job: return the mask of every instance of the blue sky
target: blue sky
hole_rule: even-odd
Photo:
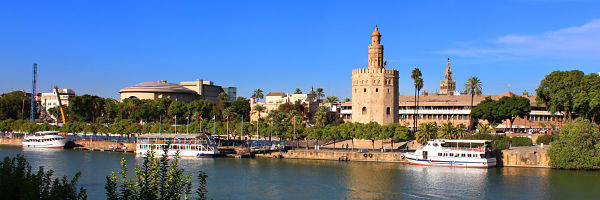
[[[91,94],[106,97],[118,97],[118,90],[141,82],[164,80],[175,83],[199,79],[210,80],[219,85],[238,87],[238,95],[248,97],[257,87],[266,92],[276,91],[293,92],[296,87],[306,91],[312,86],[324,88],[326,95],[335,95],[342,99],[351,96],[351,69],[367,66],[367,49],[374,26],[379,26],[385,48],[384,57],[388,62],[387,66],[400,70],[400,93],[407,96],[413,93],[410,71],[417,66],[423,71],[426,91],[437,92],[445,68],[446,58],[450,56],[453,77],[461,89],[467,77],[477,76],[482,80],[485,94],[500,94],[509,89],[517,94],[524,90],[533,91],[545,75],[555,70],[581,70],[587,73],[600,72],[600,2],[590,1],[332,1],[46,1],[1,1],[0,3],[0,93],[16,90],[31,90],[31,63],[38,62],[38,91],[49,91],[52,85],[74,89],[78,94]]]

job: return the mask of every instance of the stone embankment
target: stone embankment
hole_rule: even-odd
[[[353,151],[345,151],[323,150],[305,150],[297,149],[295,150],[289,150],[286,152],[271,152],[264,154],[256,154],[257,157],[289,158],[296,159],[304,159],[327,160],[350,161],[364,161],[387,162],[407,162],[402,153],[396,152],[364,152],[364,153]]]
[[[548,144],[543,146],[514,147],[510,149],[501,151],[501,157],[498,158],[500,166],[511,167],[540,167],[549,168],[550,159],[547,152]]]

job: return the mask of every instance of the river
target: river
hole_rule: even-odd
[[[209,176],[207,186],[210,198],[217,199],[597,199],[600,195],[600,171],[577,171],[537,168],[511,168],[473,169],[419,166],[397,163],[351,162],[261,158],[251,159],[215,158],[213,159],[185,159],[181,161],[181,166],[196,179],[198,170],[204,170]],[[87,189],[89,199],[105,199],[104,188],[105,178],[112,171],[119,171],[122,156],[126,159],[130,168],[142,161],[131,154],[52,149],[37,149],[6,146],[0,146],[0,156],[14,156],[20,153],[24,154],[35,169],[39,166],[54,170],[56,175],[67,175],[71,178],[76,172],[81,171],[82,175],[78,183]]]

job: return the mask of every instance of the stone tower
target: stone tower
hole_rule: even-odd
[[[376,26],[371,36],[372,42],[368,47],[368,67],[356,69],[352,70],[352,121],[361,123],[376,122],[383,125],[398,122],[398,105],[399,101],[398,82],[399,75],[398,70],[385,68],[386,63],[383,60],[383,47],[380,43],[381,36]]]
[[[440,81],[440,94],[447,95],[453,95],[456,87],[456,85],[455,81],[453,81],[451,76],[452,72],[450,68],[449,61],[449,57],[447,63],[447,64],[445,72],[445,76],[443,81]]]

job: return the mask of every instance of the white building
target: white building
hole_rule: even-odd
[[[56,114],[58,113],[49,113],[48,109],[59,106],[58,98],[56,92],[56,90],[52,90],[51,92],[39,93],[38,97],[37,95],[38,100],[41,110],[41,114],[40,118],[50,118],[54,120],[56,119]],[[62,105],[68,106],[72,98],[76,96],[76,93],[71,89],[58,89]]]

